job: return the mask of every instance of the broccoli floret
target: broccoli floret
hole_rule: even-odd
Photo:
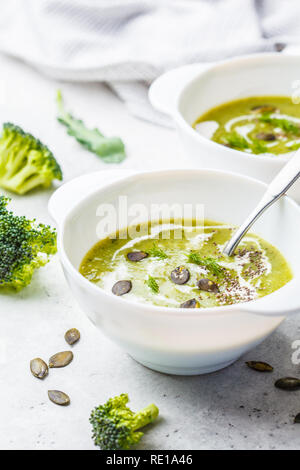
[[[132,446],[139,442],[144,433],[137,430],[152,422],[157,418],[159,411],[155,405],[151,404],[137,413],[132,412],[126,405],[129,399],[127,394],[121,394],[121,395],[110,399],[103,405],[99,406],[92,411],[90,421],[93,427],[93,437],[95,444],[103,450],[128,450]]]
[[[25,132],[19,127],[10,123],[4,123],[2,135],[0,139],[0,186],[10,191],[20,194],[25,194],[30,190],[39,186],[45,187],[49,187],[53,179],[62,180],[62,172],[60,167],[50,150],[36,138],[30,134]]]
[[[7,210],[8,197],[0,196],[0,288],[12,288],[17,291],[28,285],[31,281],[35,269],[45,265],[49,260],[49,256],[56,253],[57,249],[56,244],[56,231],[50,227],[42,224],[37,224],[35,220],[29,220],[24,216],[17,216]]]

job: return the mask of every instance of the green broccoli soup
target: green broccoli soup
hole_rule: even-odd
[[[280,288],[292,279],[291,269],[282,254],[274,247],[256,235],[250,234],[244,237],[233,258],[222,254],[223,247],[230,238],[235,227],[210,221],[197,226],[192,222],[185,221],[184,226],[160,222],[136,226],[136,235],[131,238],[121,239],[118,235],[114,238],[109,237],[98,242],[84,257],[79,270],[84,277],[106,291],[131,300],[160,306],[171,307],[202,308],[229,305],[240,302],[246,302],[269,294]]]
[[[193,126],[196,131],[213,141],[231,148],[245,152],[255,154],[268,154],[277,155],[286,153],[297,150],[300,146],[300,104],[294,104],[290,97],[270,96],[263,97],[251,97],[237,100],[225,103],[208,111],[197,119]]]

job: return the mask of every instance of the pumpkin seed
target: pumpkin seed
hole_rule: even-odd
[[[249,368],[253,369],[260,372],[271,372],[273,371],[273,367],[267,363],[266,362],[258,361],[247,361],[246,364]]]
[[[182,266],[179,266],[171,272],[171,280],[176,284],[181,285],[187,283],[190,278],[190,274],[188,270]]]
[[[34,358],[34,359],[30,361],[30,369],[32,374],[36,377],[40,379],[44,379],[48,374],[48,367],[46,363],[42,359],[38,358]]]
[[[66,341],[69,345],[72,345],[77,342],[80,338],[80,333],[78,329],[74,328],[70,329],[66,332],[64,337]]]
[[[277,108],[275,106],[267,104],[262,104],[264,105],[258,105],[251,108],[251,111],[255,113],[267,113],[276,112],[277,110]]]
[[[298,390],[300,387],[300,381],[298,378],[288,377],[283,377],[285,378],[278,379],[275,383],[275,387],[277,387],[277,388],[289,391]]]
[[[194,298],[189,300],[188,300],[180,304],[180,308],[199,308],[200,306],[198,301]]]
[[[294,421],[294,423],[300,423],[300,413],[299,413],[295,416]]]
[[[268,141],[272,141],[276,140],[276,138],[275,134],[271,133],[261,132],[257,134],[256,137],[259,140]]]
[[[119,296],[123,295],[127,293],[132,289],[132,285],[131,281],[126,280],[123,280],[116,282],[112,288],[112,293],[118,296]]]
[[[214,282],[209,279],[207,279],[203,278],[198,281],[197,285],[200,290],[216,293],[220,292],[219,291],[218,285]]]
[[[55,390],[49,390],[48,393],[49,400],[56,404],[62,406],[66,406],[70,404],[70,400],[69,396],[65,393],[61,391]]]
[[[141,251],[132,251],[134,252],[130,252],[127,254],[127,258],[131,261],[136,262],[140,261],[145,258],[148,257],[148,253]]]
[[[67,366],[73,359],[73,353],[70,351],[64,351],[56,354],[50,357],[49,362],[49,367],[52,368],[59,368]]]

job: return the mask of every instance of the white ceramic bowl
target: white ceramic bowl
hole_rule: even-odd
[[[232,171],[251,176],[266,182],[270,182],[294,152],[284,156],[270,156],[254,155],[231,149],[216,143],[201,135],[195,130],[191,126],[200,115],[211,108],[228,101],[251,96],[283,95],[290,96],[295,92],[299,98],[299,70],[300,56],[271,53],[245,56],[210,65],[196,64],[183,67],[166,73],[156,80],[150,88],[149,97],[152,104],[156,109],[169,115],[174,121],[181,137],[188,155],[192,157],[194,165],[203,168],[214,168]],[[300,203],[300,181],[288,193]]]
[[[299,235],[300,231],[300,209],[294,201],[285,197],[270,209],[255,225],[253,231],[279,248],[290,263],[294,274],[293,280],[277,291],[261,299],[242,304],[201,310],[159,307],[133,302],[106,292],[84,278],[78,271],[81,260],[86,253],[98,240],[96,229],[100,220],[96,210],[100,203],[111,203],[118,211],[118,197],[125,194],[128,198],[128,206],[134,203],[142,203],[150,210],[151,203],[204,204],[206,218],[227,223],[240,224],[265,191],[266,184],[245,176],[214,170],[192,170],[157,171],[145,173],[122,171],[102,171],[78,178],[58,189],[49,202],[49,211],[59,226],[58,246],[61,262],[68,282],[81,307],[95,325],[122,347],[135,359],[149,368],[167,373],[188,375],[205,373],[217,370],[230,364],[269,335],[281,322],[287,314],[299,311],[300,305],[299,289],[300,267]]]

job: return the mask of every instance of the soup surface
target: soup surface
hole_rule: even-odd
[[[251,97],[230,102],[225,103],[208,111],[197,119],[193,126],[199,133],[216,142],[234,149],[255,154],[268,154],[277,155],[286,153],[297,150],[300,146],[300,104],[294,104],[290,97],[268,96],[263,97]]]
[[[222,254],[222,249],[231,236],[234,227],[206,220],[202,226],[195,226],[192,221],[183,225],[165,224],[161,222],[137,226],[139,233],[133,238],[122,239],[118,238],[107,238],[98,242],[85,256],[80,267],[81,274],[104,290],[134,301],[169,307],[203,308],[228,305],[252,300],[267,295],[280,288],[292,279],[292,273],[286,260],[278,250],[258,236],[251,234],[245,236],[234,257],[228,257]]]

